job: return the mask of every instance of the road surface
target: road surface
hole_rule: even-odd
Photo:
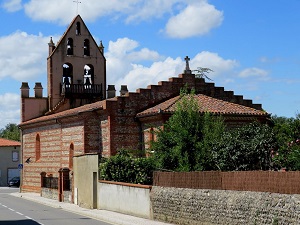
[[[19,188],[4,188],[0,187],[0,225],[87,225],[112,225],[107,223],[73,213],[63,210],[59,208],[55,208],[44,205],[24,199],[16,197],[10,195],[10,193],[19,191]]]

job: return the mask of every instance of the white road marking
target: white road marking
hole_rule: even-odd
[[[31,217],[25,216],[25,218],[32,220],[33,220]]]
[[[18,214],[22,216],[25,215],[19,212],[15,212]]]
[[[15,210],[11,208],[7,208],[10,209],[8,210],[15,211]]]

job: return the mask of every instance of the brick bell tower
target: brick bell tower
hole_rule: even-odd
[[[100,46],[98,46],[79,14],[73,20],[59,42],[55,45],[51,37],[49,44],[49,55],[47,59],[48,104],[49,110],[47,114],[50,114],[81,106],[82,105],[92,103],[106,98],[106,60],[104,56],[104,48],[101,41]]]

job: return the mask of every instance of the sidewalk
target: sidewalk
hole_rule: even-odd
[[[51,207],[58,208],[88,217],[92,218],[115,225],[170,225],[169,223],[165,223],[151,220],[132,216],[105,210],[89,209],[82,208],[74,204],[66,203],[42,197],[37,193],[12,193],[10,194],[16,197],[20,197],[25,199],[43,204]]]

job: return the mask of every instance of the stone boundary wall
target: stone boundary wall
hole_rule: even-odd
[[[45,198],[53,199],[54,200],[58,200],[58,189],[45,188],[41,188],[41,196]]]
[[[190,189],[184,188],[177,188],[152,186],[151,197],[153,216],[155,220],[184,225],[229,225],[278,225],[283,224],[298,225],[300,220],[300,195],[296,194],[292,195],[266,192],[233,191],[227,190]]]

